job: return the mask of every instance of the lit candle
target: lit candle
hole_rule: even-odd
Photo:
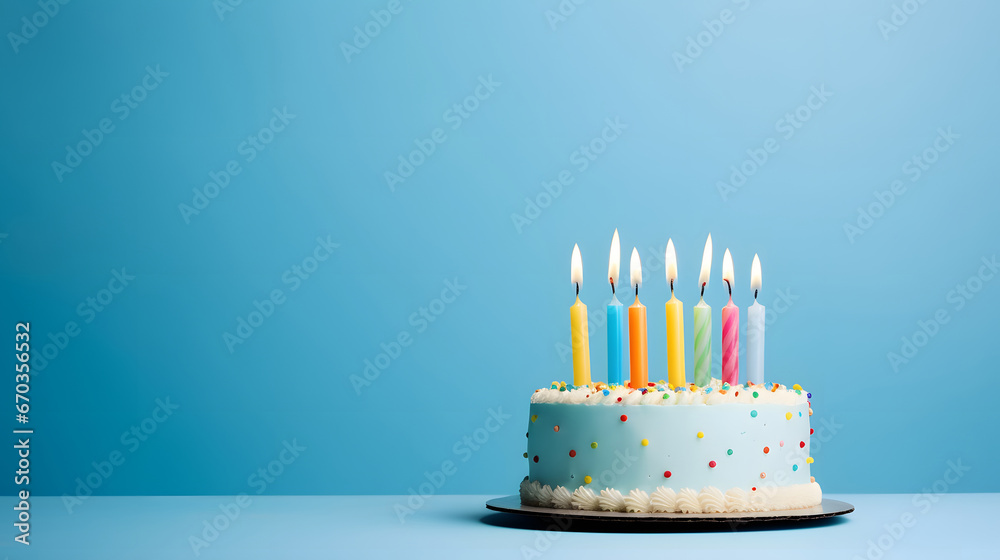
[[[694,346],[695,358],[694,383],[699,386],[710,386],[711,374],[712,350],[712,327],[711,308],[704,300],[704,292],[709,281],[712,256],[712,239],[709,233],[704,250],[699,279],[701,298],[699,302],[694,308]]]
[[[623,383],[623,372],[628,370],[628,365],[626,361],[624,345],[625,317],[623,304],[616,298],[616,284],[618,284],[620,263],[620,245],[618,232],[616,228],[613,238],[610,253],[608,274],[612,292],[611,302],[607,306],[608,377],[608,383],[620,385]]]
[[[637,249],[633,248],[630,261],[630,270],[631,282],[635,289],[636,298],[634,304],[628,308],[629,324],[630,364],[631,368],[630,377],[630,386],[637,389],[646,388],[648,384],[647,318],[646,313],[646,307],[639,302],[638,291],[642,281],[641,263]]]
[[[751,279],[751,287],[754,297],[754,303],[748,307],[747,366],[747,378],[750,383],[760,384],[764,383],[764,353],[765,307],[756,300],[762,283],[761,269],[759,257],[755,254],[752,264]]]
[[[671,298],[665,305],[666,327],[668,362],[668,382],[675,387],[681,387],[686,385],[684,350],[683,303],[674,295],[674,282],[677,277],[677,266],[675,249],[671,239],[668,239],[665,255],[666,278],[671,290]]]
[[[723,279],[727,284],[729,295],[729,302],[722,310],[722,381],[734,386],[738,384],[739,380],[739,310],[732,300],[732,287],[734,280],[734,270],[730,252],[727,247],[724,255],[723,264]]]
[[[571,307],[571,334],[573,359],[574,379],[573,384],[577,386],[587,385],[591,384],[590,371],[589,336],[587,318],[587,306],[581,302],[579,295],[580,287],[582,283],[582,261],[578,245],[574,245],[571,261],[571,282],[576,285],[576,301]]]

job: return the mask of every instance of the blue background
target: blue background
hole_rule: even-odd
[[[917,492],[941,477],[952,460],[972,467],[955,491],[1000,491],[993,467],[1000,453],[983,435],[999,418],[989,399],[996,374],[994,313],[1000,300],[999,282],[971,280],[998,250],[996,162],[1000,4],[988,2],[927,2],[894,31],[879,30],[893,16],[893,2],[585,2],[558,22],[546,16],[558,2],[405,2],[386,25],[370,23],[388,2],[247,2],[221,13],[209,2],[71,2],[16,48],[11,39],[40,8],[34,1],[3,2],[3,68],[0,233],[3,329],[12,340],[15,321],[30,321],[35,356],[73,320],[80,332],[32,369],[32,493],[72,495],[90,475],[95,495],[257,493],[254,474],[279,459],[285,442],[306,448],[261,490],[270,494],[408,493],[449,459],[458,467],[435,492],[512,494],[525,473],[523,433],[531,390],[572,376],[568,353],[569,260],[574,242],[582,248],[585,276],[582,296],[595,320],[611,292],[603,279],[612,231],[620,228],[625,279],[629,250],[638,246],[648,273],[641,294],[649,309],[650,377],[666,378],[663,308],[668,292],[659,258],[671,236],[679,258],[678,296],[686,303],[688,376],[693,372],[691,316],[704,237],[711,231],[716,253],[707,299],[717,312],[726,301],[720,261],[727,246],[735,256],[737,305],[750,304],[749,261],[759,252],[765,281],[760,301],[775,311],[767,332],[767,378],[812,390],[815,425],[830,435],[815,446],[814,476],[829,492]],[[385,176],[439,127],[446,138],[405,181],[390,188]],[[736,190],[723,198],[718,186],[770,137],[781,147]],[[225,342],[258,302],[280,288],[285,299],[240,345]],[[105,117],[116,127],[69,174],[52,170]],[[941,309],[947,319],[907,363],[893,366],[888,357]],[[628,126],[585,170],[570,158],[616,118]],[[574,181],[522,228],[512,220],[564,169]],[[251,162],[239,147],[284,108],[295,116]],[[180,210],[232,159],[242,170],[195,215]],[[293,291],[285,273],[312,255],[319,237],[340,245]],[[904,166],[950,127],[957,139],[916,179]],[[148,66],[168,73],[122,120],[114,101],[141,85]],[[79,314],[122,267],[135,278],[100,313]],[[456,129],[446,112],[490,78],[499,84]],[[402,332],[411,340],[367,386],[351,384]],[[675,60],[726,8],[733,21],[681,66]],[[475,450],[463,440],[484,426],[491,409],[513,416]],[[604,323],[590,332],[594,378],[605,375]],[[880,213],[874,191],[886,191],[896,179],[908,189]],[[796,109],[809,116],[789,139],[779,127]],[[160,398],[180,407],[161,423],[151,420]],[[875,217],[859,235],[845,233],[873,203]],[[823,85],[832,95],[816,110],[799,109]],[[145,424],[148,438],[133,448],[121,435]],[[455,280],[464,287],[452,303],[433,302]],[[99,467],[117,451],[124,460],[106,477]],[[970,299],[951,292],[966,282],[978,291]],[[421,323],[420,308],[435,309],[434,322]],[[16,427],[10,404],[2,424]],[[359,38],[367,23],[378,35]],[[13,471],[12,450],[0,458]],[[13,378],[0,391],[13,395]]]

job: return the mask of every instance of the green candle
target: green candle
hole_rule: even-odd
[[[704,291],[707,286],[710,274],[712,255],[712,239],[709,233],[704,250],[699,282],[702,298],[694,308],[694,329],[695,333],[694,346],[695,360],[694,383],[699,386],[709,386],[711,379],[711,366],[712,356],[711,352],[712,328],[711,307],[706,304],[703,298]]]

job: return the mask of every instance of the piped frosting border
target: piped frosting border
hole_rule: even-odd
[[[553,488],[525,478],[520,485],[521,504],[548,508],[641,513],[700,513],[759,512],[807,508],[822,503],[822,490],[816,482],[786,486],[764,486],[750,491],[735,487],[724,492],[711,486],[698,490],[686,488],[679,491],[660,486],[651,495],[640,489],[634,489],[625,494],[616,489],[606,488],[597,492],[586,486],[581,486],[572,492],[561,486]]]

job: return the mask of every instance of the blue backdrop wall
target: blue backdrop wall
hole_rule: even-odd
[[[997,448],[980,436],[999,416],[987,397],[996,374],[993,319],[1000,299],[996,176],[1000,5],[993,2],[568,2],[236,2],[3,2],[3,67],[0,233],[3,331],[12,343],[16,321],[31,322],[32,490],[40,494],[406,493],[433,478],[436,493],[512,493],[526,471],[523,438],[530,392],[555,380],[571,380],[568,319],[570,252],[576,242],[582,249],[595,379],[605,375],[606,346],[600,310],[611,294],[604,277],[612,231],[620,229],[625,277],[628,251],[637,246],[646,268],[651,378],[665,377],[663,248],[672,237],[679,259],[678,294],[691,312],[704,238],[713,234],[716,259],[707,298],[717,311],[726,302],[720,261],[727,246],[735,258],[737,304],[750,304],[749,269],[754,252],[762,258],[768,320],[767,377],[813,392],[815,475],[828,492],[919,492],[958,463],[963,475],[952,491],[997,491]],[[4,424],[16,428],[13,372],[6,377]]]

